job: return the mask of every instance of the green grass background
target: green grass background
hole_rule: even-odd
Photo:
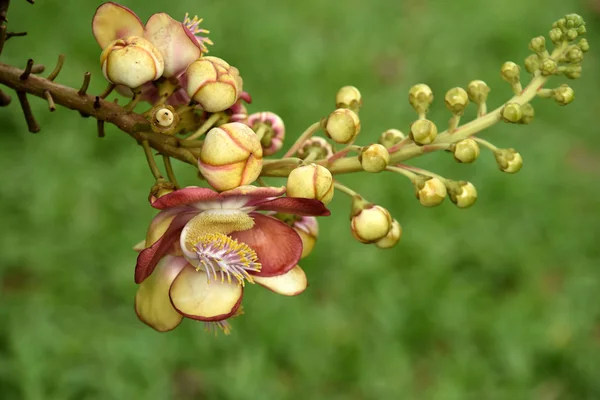
[[[552,22],[566,13],[577,12],[587,18],[591,51],[585,56],[583,78],[571,83],[578,99],[564,109],[548,100],[535,100],[536,120],[529,126],[497,125],[482,135],[501,147],[516,147],[526,162],[521,172],[513,176],[499,172],[490,153],[484,151],[475,165],[459,165],[446,153],[428,155],[415,163],[449,177],[475,182],[480,200],[472,209],[460,210],[447,201],[440,207],[426,210],[415,200],[411,185],[403,176],[356,174],[339,178],[375,202],[389,208],[405,229],[400,246],[388,252],[354,242],[348,228],[349,200],[339,192],[331,204],[333,216],[322,220],[317,250],[302,264],[311,280],[307,292],[296,298],[280,297],[257,286],[246,290],[245,315],[233,321],[233,335],[214,337],[204,332],[202,324],[186,321],[172,333],[158,334],[139,322],[133,311],[135,254],[130,247],[142,238],[153,211],[145,201],[152,180],[140,148],[126,135],[109,126],[105,139],[97,139],[94,122],[62,108],[51,114],[41,99],[30,99],[43,131],[36,135],[29,134],[16,101],[0,111],[0,399],[330,399],[599,399],[600,395],[600,148],[597,140],[600,105],[600,2],[588,0],[435,1],[431,0],[269,0],[220,0],[156,2],[124,0],[143,20],[161,10],[181,19],[185,12],[202,15],[215,43],[210,52],[238,67],[254,100],[250,111],[273,110],[286,120],[289,144],[305,127],[332,111],[336,89],[352,83],[363,92],[361,145],[375,141],[383,130],[393,127],[406,131],[415,117],[406,99],[409,86],[421,82],[431,85],[437,98],[430,116],[442,127],[450,116],[442,102],[446,89],[483,78],[491,87],[489,107],[501,105],[512,94],[497,72],[503,61],[523,62],[530,38],[547,33]],[[85,70],[93,72],[92,91],[99,92],[105,87],[98,65],[99,49],[90,32],[90,20],[99,1],[40,0],[34,6],[14,0],[9,11],[9,30],[28,30],[28,37],[9,40],[0,60],[22,66],[29,57],[52,68],[59,52],[68,56],[58,82],[77,87]],[[176,170],[186,184],[196,184],[193,168],[177,163]],[[564,82],[557,77],[550,86]]]

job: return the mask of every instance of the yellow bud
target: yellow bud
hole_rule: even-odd
[[[344,108],[338,108],[330,114],[326,122],[325,131],[328,137],[338,143],[345,144],[352,142],[360,131],[360,121],[358,115],[352,110]]]
[[[328,169],[318,164],[311,164],[298,167],[291,171],[288,178],[286,187],[288,196],[321,200],[325,204],[330,202],[334,193],[334,188],[333,177]]]
[[[260,142],[252,129],[243,123],[233,122],[213,128],[207,133],[200,153],[199,168],[201,173],[212,187],[219,191],[229,190],[240,186],[249,184],[257,179],[261,172],[263,152]]]
[[[379,139],[379,143],[385,147],[389,149],[390,148],[398,143],[406,137],[402,132],[396,129],[389,129],[382,133]]]
[[[411,87],[409,91],[409,102],[414,109],[419,113],[426,113],[433,101],[433,94],[431,89],[428,85],[424,84],[418,84]]]
[[[574,90],[569,86],[567,84],[563,84],[554,91],[554,97],[557,103],[564,106],[571,103],[575,98]]]
[[[528,103],[521,106],[522,116],[522,117],[519,122],[519,123],[524,124],[528,124],[532,122],[534,118],[535,114],[535,111],[533,107],[530,103]]]
[[[356,87],[352,86],[344,86],[337,92],[336,97],[336,108],[348,108],[357,113],[362,104],[362,99],[360,91]]]
[[[388,166],[389,162],[389,154],[387,150],[383,145],[379,144],[372,144],[364,149],[361,153],[359,157],[363,170],[369,172],[381,172]]]
[[[362,243],[373,243],[383,238],[388,234],[392,227],[392,218],[388,211],[384,208],[377,205],[369,204],[356,211],[351,220],[351,230],[354,237]]]
[[[583,59],[583,52],[581,48],[576,46],[575,46],[569,50],[566,54],[566,57],[569,62],[578,63],[580,63]]]
[[[456,143],[453,147],[453,151],[454,157],[458,162],[465,163],[472,163],[478,158],[480,153],[480,149],[476,141],[470,138],[467,138]]]
[[[520,121],[523,116],[523,113],[520,105],[516,103],[509,103],[502,109],[502,117],[505,122],[516,123]]]
[[[379,248],[386,249],[394,247],[399,241],[401,237],[402,233],[402,228],[397,220],[393,220],[391,228],[387,235],[374,243]]]
[[[112,83],[123,85],[133,89],[137,88],[148,82],[153,81],[161,77],[164,71],[164,60],[159,50],[149,41],[143,38],[135,36],[130,36],[125,38],[116,40],[110,43],[102,52],[100,58],[103,73],[106,79]]]
[[[439,178],[433,177],[423,181],[416,183],[416,193],[417,197],[422,205],[427,207],[431,207],[436,206],[442,203],[445,198],[447,194],[447,190],[445,184]]]
[[[457,207],[461,208],[465,208],[469,207],[475,203],[477,199],[477,193],[476,189],[472,183],[464,181],[454,182],[449,186],[449,196],[451,200]]]
[[[424,145],[429,144],[433,142],[437,136],[438,131],[436,125],[432,121],[425,119],[421,119],[416,121],[411,125],[410,132],[410,138],[418,145]]]
[[[501,68],[501,75],[504,80],[510,83],[515,83],[519,82],[520,78],[520,67],[516,63],[508,61],[504,63]]]
[[[469,102],[469,98],[467,93],[462,87],[456,87],[451,89],[446,93],[445,98],[445,103],[447,108],[454,114],[458,115],[462,115],[465,109]]]
[[[510,149],[500,149],[495,152],[495,157],[500,170],[504,172],[510,173],[514,173],[518,172],[521,168],[523,164],[523,160],[521,155],[513,149],[509,148]]]
[[[534,54],[532,54],[525,59],[525,67],[528,72],[532,74],[539,70],[540,68],[540,59],[538,55]]]
[[[467,92],[470,100],[479,105],[479,104],[484,103],[487,99],[490,89],[488,85],[484,81],[480,80],[473,80],[468,84],[467,88]]]
[[[293,222],[292,227],[300,237],[302,241],[303,246],[303,250],[301,255],[301,259],[307,257],[313,250],[317,240],[319,231],[318,227],[318,223],[315,217],[296,217],[300,219]]]
[[[529,46],[530,50],[531,50],[537,53],[542,53],[546,51],[546,46],[545,37],[543,36],[540,36],[533,38],[530,42]]]
[[[557,64],[553,59],[549,58],[547,58],[541,62],[540,67],[541,74],[544,76],[547,76],[555,74],[557,70],[558,65]]]
[[[218,112],[226,110],[235,104],[241,94],[243,86],[243,82],[239,74],[239,71],[220,58],[207,56],[200,58],[189,65],[185,73],[187,80],[187,94],[203,108],[206,112]]]

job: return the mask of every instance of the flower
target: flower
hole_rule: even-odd
[[[132,36],[142,37],[152,43],[162,55],[164,60],[164,77],[177,77],[186,69],[188,65],[201,56],[202,52],[206,52],[206,43],[212,44],[207,38],[194,36],[199,33],[206,33],[206,31],[199,29],[198,24],[202,21],[196,18],[192,20],[186,15],[184,23],[175,20],[165,13],[157,13],[152,15],[144,26],[135,13],[129,9],[113,2],[107,2],[98,7],[92,21],[92,28],[94,36],[102,49],[110,45],[113,41]]]
[[[263,155],[269,156],[281,149],[285,135],[285,128],[283,120],[276,114],[271,112],[260,112],[250,115],[247,119],[247,123],[257,134],[262,128],[262,136],[260,139],[263,150]]]
[[[230,65],[225,61],[217,57],[208,56],[200,58],[191,63],[187,68],[184,76],[187,81],[185,86],[188,96],[198,103],[206,112],[218,112],[227,110],[237,102],[241,95],[243,86],[243,82],[238,69]]]
[[[164,195],[153,202],[152,206],[160,210],[149,227],[144,249],[139,253],[135,270],[135,281],[140,285],[136,295],[135,308],[140,320],[159,331],[167,331],[175,328],[184,317],[209,322],[218,322],[220,327],[227,328],[222,322],[238,313],[246,282],[257,283],[279,294],[296,296],[307,287],[306,275],[297,264],[303,251],[301,238],[289,225],[259,211],[270,211],[305,216],[326,216],[330,213],[321,201],[282,196],[286,188],[242,186],[219,194],[209,188],[189,187]]]

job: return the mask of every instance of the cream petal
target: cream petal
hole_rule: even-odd
[[[171,286],[170,291],[170,296],[172,304],[178,312],[189,318],[205,321],[218,321],[226,319],[233,315],[238,309],[241,303],[243,292],[242,286],[235,283],[220,282],[216,280],[208,281],[207,274],[203,271],[196,271],[193,267],[188,264],[177,277]]]
[[[107,2],[98,7],[92,21],[92,29],[94,36],[102,49],[115,40],[129,36],[143,36],[144,32],[144,28],[140,20],[134,12],[127,8],[112,2]]]
[[[163,332],[171,330],[178,326],[183,318],[181,314],[177,312],[171,303],[169,295],[169,291],[172,283],[186,265],[187,261],[181,257],[165,256],[157,265],[155,269],[151,275],[139,285],[135,298],[135,311],[141,321],[158,331]]]
[[[302,268],[298,265],[297,265],[285,274],[271,277],[254,276],[253,278],[256,283],[276,293],[287,296],[295,296],[301,294],[306,288],[308,284],[306,275]]]

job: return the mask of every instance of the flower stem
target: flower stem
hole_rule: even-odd
[[[283,158],[287,158],[290,157],[296,153],[304,143],[307,140],[317,132],[321,127],[322,122],[320,121],[313,124],[303,132],[300,136],[288,151],[284,154]]]
[[[171,161],[169,156],[163,155],[163,160],[167,174],[169,181],[174,184],[176,189],[179,189],[180,187],[175,176],[172,166]]]
[[[156,164],[154,157],[152,153],[152,150],[147,140],[145,140],[141,142],[146,156],[149,167],[152,173],[156,180],[163,179],[163,178]]]
[[[220,118],[222,117],[222,113],[215,113],[210,116],[196,132],[186,138],[182,141],[190,141],[194,140],[198,138],[204,134],[217,123]]]
[[[403,167],[391,166],[389,166],[385,168],[388,171],[398,173],[405,176],[414,184],[416,180],[417,174],[414,173],[408,170]]]
[[[349,196],[353,198],[356,197],[360,197],[360,195],[356,192],[348,187],[340,183],[340,182],[336,180],[335,179],[334,184],[335,189],[340,191]]]
[[[403,164],[396,164],[397,167],[406,171],[412,172],[416,173],[420,175],[438,178],[439,179],[443,182],[445,183],[446,182],[446,178],[427,170]]]

